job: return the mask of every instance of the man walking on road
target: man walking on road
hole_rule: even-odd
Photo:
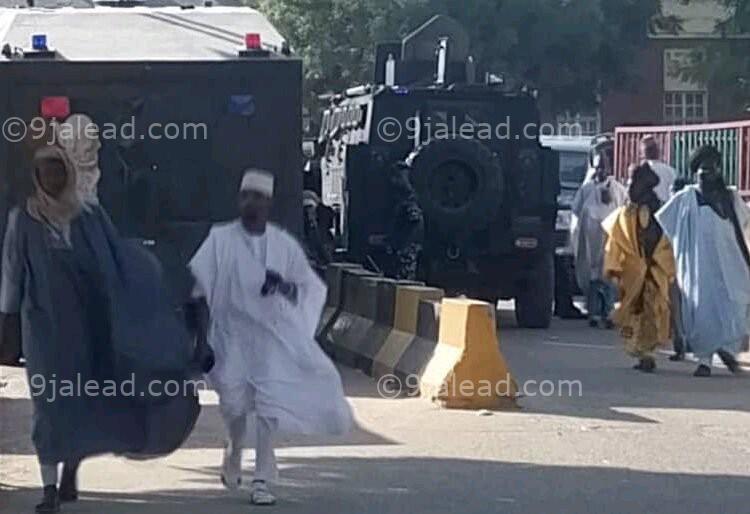
[[[591,181],[584,183],[577,193],[571,207],[574,218],[572,225],[574,229],[572,240],[575,258],[575,270],[579,286],[588,296],[587,306],[590,326],[594,328],[604,321],[606,328],[613,328],[609,316],[615,301],[616,290],[603,277],[603,266],[606,235],[601,224],[614,211],[626,203],[627,192],[623,186],[612,177],[605,155],[599,152],[594,159],[595,173]]]
[[[674,260],[671,248],[654,217],[661,203],[654,191],[660,180],[647,163],[631,167],[631,181],[628,192],[630,203],[607,218],[603,225],[608,235],[604,268],[605,276],[619,286],[621,304],[613,314],[613,320],[620,329],[628,354],[638,359],[635,369],[648,373],[655,371],[656,363],[653,354],[659,345],[670,339],[670,286],[674,276]]]
[[[314,341],[314,332],[318,324],[326,293],[325,287],[309,265],[302,247],[291,235],[268,221],[272,204],[274,177],[265,171],[249,170],[243,176],[239,196],[240,220],[214,227],[191,261],[190,268],[196,280],[195,297],[205,299],[206,311],[198,317],[199,337],[206,337],[215,353],[215,366],[208,377],[220,396],[220,409],[229,433],[222,468],[222,483],[231,490],[241,485],[241,463],[248,413],[254,413],[256,428],[255,476],[252,484],[251,504],[270,505],[276,501],[267,484],[277,477],[273,438],[277,432],[304,434],[343,434],[351,428],[352,417],[337,370]]]
[[[659,179],[659,183],[654,189],[654,191],[661,202],[666,203],[669,199],[672,193],[672,188],[677,176],[676,170],[661,160],[661,151],[654,137],[649,135],[641,139],[640,148],[641,159],[647,161],[650,167]]]
[[[694,376],[710,377],[713,353],[717,353],[731,372],[738,373],[740,368],[735,356],[750,331],[750,259],[745,234],[750,226],[750,211],[737,192],[728,189],[721,173],[722,156],[715,147],[708,145],[698,149],[691,158],[690,169],[698,178],[698,184],[686,188],[670,200],[656,215],[667,238],[671,240],[677,267],[677,279],[682,297],[681,313],[682,333],[700,362]]]

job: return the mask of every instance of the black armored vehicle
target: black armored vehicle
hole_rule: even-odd
[[[291,56],[285,40],[260,12],[246,7],[219,6],[218,1],[189,5],[164,0],[140,2],[136,0],[91,2],[77,0],[76,7],[40,9],[55,6],[51,0],[37,0],[35,8],[0,9],[0,116],[7,132],[0,142],[0,231],[4,228],[7,212],[24,198],[30,187],[30,156],[46,125],[76,113],[87,114],[99,128],[100,200],[123,235],[142,242],[160,258],[177,304],[187,295],[190,282],[184,267],[213,224],[236,217],[236,195],[244,168],[264,168],[277,175],[274,219],[299,236],[302,231],[302,67],[301,60]]]
[[[542,329],[550,324],[554,285],[554,238],[559,182],[557,155],[540,145],[538,132],[540,120],[535,91],[483,70],[469,53],[469,39],[464,29],[451,18],[437,16],[400,42],[377,45],[375,84],[355,87],[333,97],[323,116],[319,138],[322,202],[337,211],[337,233],[340,249],[351,259],[385,270],[389,257],[389,234],[395,205],[387,183],[391,168],[404,161],[425,220],[424,244],[419,263],[419,278],[455,294],[463,293],[490,301],[514,298],[519,326]]]

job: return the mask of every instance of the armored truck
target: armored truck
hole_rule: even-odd
[[[76,8],[30,8],[0,9],[0,122],[5,133],[0,142],[0,218],[4,224],[8,210],[23,200],[30,189],[30,157],[46,124],[63,120],[72,113],[86,113],[98,127],[101,144],[99,198],[123,236],[141,241],[160,258],[177,304],[187,295],[190,282],[184,267],[213,224],[236,217],[236,196],[243,169],[254,167],[270,170],[277,176],[274,219],[298,236],[302,229],[302,118],[302,63],[291,55],[285,40],[260,12],[246,7],[224,7],[212,3],[152,8],[151,4],[130,0],[94,3]]]
[[[400,42],[378,44],[374,84],[355,87],[332,97],[322,117],[319,141],[322,201],[337,212],[338,251],[367,265],[385,270],[389,257],[389,234],[395,201],[388,186],[389,170],[402,161],[406,167],[425,221],[424,243],[419,262],[419,278],[455,294],[465,294],[495,302],[499,299],[515,299],[517,321],[522,327],[544,328],[550,324],[554,286],[554,250],[558,192],[560,188],[557,155],[539,144],[540,119],[535,90],[486,71],[480,81],[481,67],[469,54],[469,39],[464,29],[451,19],[439,15]]]

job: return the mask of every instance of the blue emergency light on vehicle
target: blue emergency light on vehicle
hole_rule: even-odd
[[[229,113],[247,117],[252,116],[255,112],[255,101],[253,95],[231,95],[229,102]]]
[[[48,49],[47,44],[47,36],[44,34],[36,34],[32,36],[32,49],[36,51],[42,51]]]

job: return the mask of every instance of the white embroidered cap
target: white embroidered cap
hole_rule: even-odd
[[[255,169],[247,169],[244,174],[241,182],[240,191],[254,191],[269,197],[273,197],[274,189],[274,175],[266,171]]]

